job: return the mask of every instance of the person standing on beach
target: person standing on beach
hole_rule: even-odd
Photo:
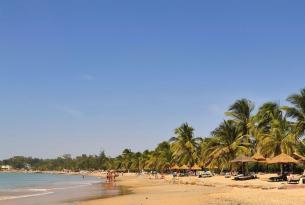
[[[113,181],[115,181],[116,173],[114,170],[113,175]]]
[[[110,182],[110,173],[111,172],[107,171],[106,180],[106,182]]]
[[[111,183],[113,180],[113,174],[111,170],[109,176]]]
[[[109,171],[109,182],[113,182],[114,180],[114,176],[115,178],[114,173],[113,171]]]

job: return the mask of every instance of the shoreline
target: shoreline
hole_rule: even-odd
[[[104,179],[101,177],[92,176],[82,179],[82,177],[75,175],[63,175],[51,173],[43,173],[39,174],[35,173],[15,172],[3,172],[0,174],[8,174],[3,176],[4,181],[11,177],[20,179],[16,181],[12,181],[13,184],[8,183],[4,183],[2,188],[0,191],[0,204],[11,205],[19,204],[30,205],[39,204],[42,200],[47,205],[75,204],[78,201],[100,198],[103,194],[112,195],[117,193],[117,189],[109,190],[105,189],[103,185]],[[32,183],[28,184],[23,180],[31,175],[29,178],[37,181],[37,183]]]
[[[88,176],[101,178],[106,177],[106,171],[84,171],[86,170],[78,172],[68,171],[70,172],[64,171],[37,171],[29,170],[31,171],[23,170],[17,170],[3,171],[4,170],[0,171],[0,175],[2,173],[18,173],[35,174],[46,174],[63,175],[68,175],[75,176],[73,175],[80,176]]]
[[[187,204],[198,205],[213,205],[217,204],[226,205],[286,205],[288,204],[301,205],[305,204],[304,194],[305,188],[303,185],[287,185],[286,183],[268,182],[264,179],[270,176],[268,175],[261,175],[260,179],[245,181],[237,181],[219,176],[215,176],[210,178],[182,177],[175,181],[168,175],[163,179],[150,179],[144,175],[138,176],[130,174],[130,175],[119,177],[116,184],[120,186],[128,186],[132,193],[132,194],[116,196],[109,198],[90,200],[77,203],[77,205],[131,205],[183,205]]]

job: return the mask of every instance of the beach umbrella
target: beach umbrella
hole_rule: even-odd
[[[274,157],[269,160],[268,161],[269,164],[296,164],[299,162],[290,156],[286,154],[283,153]]]
[[[201,167],[196,164],[194,164],[191,168],[191,170],[196,170],[194,171],[198,170],[201,170]]]
[[[190,168],[186,165],[182,165],[182,166],[178,168],[181,170],[188,170]]]
[[[280,164],[281,166],[281,175],[283,175],[283,165],[286,164],[296,164],[299,162],[290,156],[286,154],[282,153],[281,154],[274,157],[267,161],[268,164]]]
[[[260,162],[261,161],[265,161],[266,159],[264,156],[259,153],[255,153],[252,157],[252,159],[253,159]]]
[[[195,177],[197,172],[198,171],[203,169],[198,165],[198,164],[194,164],[190,169],[195,172]]]
[[[256,153],[252,156],[253,159],[257,161],[256,166],[256,172],[258,172],[259,161],[260,162],[261,162],[265,163],[266,159],[265,157],[258,152]]]
[[[253,158],[243,155],[241,155],[239,156],[233,160],[231,160],[232,163],[236,163],[241,162],[241,163],[252,162],[256,162]]]
[[[173,165],[175,166],[171,167],[172,170],[179,170],[181,168],[177,165]]]
[[[231,160],[231,163],[241,163],[242,165],[242,171],[245,176],[245,168],[244,170],[245,163],[252,162],[256,162],[253,158],[243,155],[241,155],[239,156],[233,160]]]

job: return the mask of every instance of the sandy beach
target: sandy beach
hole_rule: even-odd
[[[183,205],[187,204],[198,205],[209,204],[214,205],[218,204],[225,205],[233,205],[237,204],[254,205],[260,204],[261,205],[286,205],[288,204],[301,205],[305,204],[305,197],[304,199],[305,187],[302,185],[291,185],[281,182],[268,182],[267,179],[271,175],[260,175],[258,179],[246,181],[235,181],[229,178],[225,178],[222,176],[216,176],[209,178],[186,177],[173,181],[171,176],[166,176],[165,179],[151,179],[147,176],[137,176],[133,174],[125,176],[120,176],[115,185],[128,186],[132,193],[127,195],[123,195],[110,198],[101,199],[88,201],[79,203],[78,205],[157,205]]]

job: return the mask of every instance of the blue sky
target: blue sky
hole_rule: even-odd
[[[304,87],[305,66],[305,24],[304,1],[229,1],[225,0],[221,1],[115,1],[24,1],[5,0],[0,2],[0,159],[16,155],[47,157],[53,157],[67,153],[75,155],[83,153],[96,154],[102,149],[112,156],[120,153],[123,148],[128,147],[135,151],[154,148],[156,144],[173,136],[173,129],[185,121],[194,127],[197,136],[206,136],[225,118],[223,114],[231,103],[240,98],[252,99],[258,107],[262,102],[270,100],[285,104],[286,97]]]

